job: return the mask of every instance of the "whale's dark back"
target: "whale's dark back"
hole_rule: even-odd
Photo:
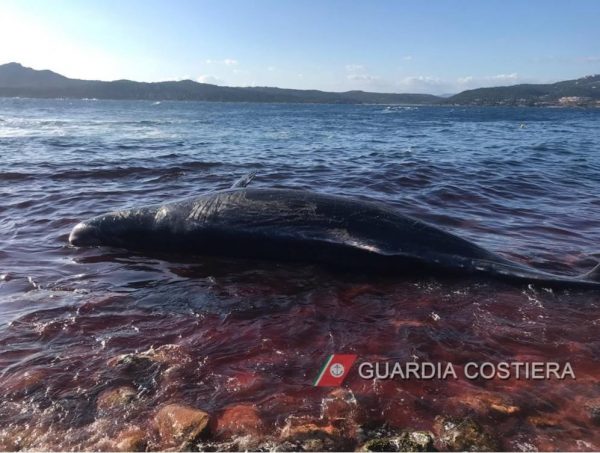
[[[83,222],[72,231],[71,242],[75,245],[108,245],[132,249],[190,254],[329,263],[336,265],[397,272],[420,271],[424,268],[464,273],[481,273],[504,278],[543,282],[548,284],[598,286],[600,266],[582,277],[555,276],[503,258],[457,236],[408,216],[380,203],[298,190],[236,188],[160,205],[156,205],[112,213]]]
[[[248,189],[244,188],[216,192],[164,205],[146,208],[156,217],[155,226],[147,238],[139,231],[132,235],[131,243],[137,243],[138,247],[163,248],[167,250],[235,256],[331,262],[346,264],[372,265],[377,264],[399,266],[402,262],[408,265],[437,263],[441,265],[454,258],[502,261],[503,259],[472,243],[408,216],[379,203],[297,190],[271,189]]]

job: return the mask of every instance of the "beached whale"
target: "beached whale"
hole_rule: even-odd
[[[573,277],[550,274],[506,259],[475,244],[376,202],[363,201],[299,190],[245,188],[253,178],[252,174],[240,179],[229,189],[169,203],[113,212],[80,223],[72,229],[69,240],[73,246],[111,246],[143,251],[161,251],[192,254],[329,263],[341,266],[378,269],[389,272],[423,272],[434,271],[479,274],[556,286],[566,285],[600,287],[600,265],[583,275]]]

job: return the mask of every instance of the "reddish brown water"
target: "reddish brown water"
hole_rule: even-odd
[[[71,248],[66,245],[69,230],[78,220],[116,208],[178,198],[226,186],[242,172],[259,167],[258,186],[291,186],[377,199],[464,236],[509,257],[549,271],[576,274],[591,268],[600,238],[598,141],[597,114],[569,111],[472,109],[458,114],[440,108],[381,116],[379,107],[173,105],[160,114],[171,122],[151,124],[155,107],[139,103],[62,104],[58,101],[22,101],[17,105],[2,105],[1,145],[12,153],[1,169],[3,203],[0,207],[0,275],[0,449],[115,449],[119,433],[134,426],[142,430],[152,450],[170,446],[158,438],[153,416],[167,402],[199,407],[211,415],[214,442],[250,434],[255,444],[279,440],[290,426],[312,423],[341,435],[340,448],[356,448],[366,428],[387,424],[390,428],[433,430],[435,416],[470,416],[499,438],[503,449],[600,450],[600,434],[590,408],[600,401],[599,293],[595,291],[558,290],[471,279],[409,278],[341,272],[316,266],[191,257],[147,257],[120,250]],[[327,357],[334,353],[355,353],[361,361],[415,361],[452,362],[458,369],[467,362],[554,361],[571,364],[577,380],[363,380],[353,367],[341,392],[311,385]],[[260,427],[219,432],[225,410],[241,403],[257,408]],[[136,389],[136,401],[110,409],[99,407],[98,395],[123,385]],[[116,356],[145,352],[154,358],[117,364]],[[517,126],[526,120],[528,136]],[[305,136],[296,130],[300,118]]]
[[[370,276],[334,274],[313,267],[287,267],[220,262],[216,268],[195,265],[171,263],[162,270],[172,275],[170,282],[159,287],[145,282],[133,294],[77,295],[56,291],[54,297],[65,306],[38,310],[13,321],[0,337],[3,392],[2,412],[3,434],[10,440],[23,435],[30,446],[47,449],[108,449],[106,440],[113,438],[127,425],[140,426],[153,437],[152,416],[159,406],[168,402],[183,402],[218,416],[228,405],[251,402],[260,411],[267,433],[277,433],[295,416],[327,426],[342,415],[356,425],[378,422],[401,428],[431,429],[435,415],[474,415],[484,424],[494,428],[506,449],[593,449],[600,444],[600,434],[583,406],[600,395],[597,377],[600,372],[597,303],[587,294],[559,293],[518,288],[494,283],[378,280]],[[336,352],[357,353],[362,360],[447,361],[459,365],[472,361],[570,361],[577,381],[455,380],[364,381],[354,369],[344,387],[351,390],[356,401],[328,415],[327,403],[330,390],[311,386],[328,354]],[[101,414],[96,408],[96,398],[104,389],[130,384],[140,392],[140,402],[126,410]],[[174,344],[167,352],[170,363],[110,368],[106,363],[116,355]],[[519,407],[518,413],[508,415],[492,408],[492,404]],[[549,426],[535,426],[531,421],[534,416],[546,418]]]

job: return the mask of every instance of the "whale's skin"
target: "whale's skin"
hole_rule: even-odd
[[[515,280],[543,283],[552,286],[577,286],[600,287],[600,283],[588,277],[593,273],[576,277],[553,275],[506,259],[462,238],[404,214],[381,203],[299,190],[251,188],[232,188],[174,202],[112,212],[80,223],[72,230],[69,240],[73,246],[110,246],[134,250],[325,263],[343,266],[375,269],[390,272],[422,272],[426,270],[472,274],[481,274]]]

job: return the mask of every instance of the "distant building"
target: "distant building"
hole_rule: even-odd
[[[589,97],[575,96],[566,96],[558,99],[558,104],[565,106],[587,106],[592,105],[597,103],[593,99]]]

